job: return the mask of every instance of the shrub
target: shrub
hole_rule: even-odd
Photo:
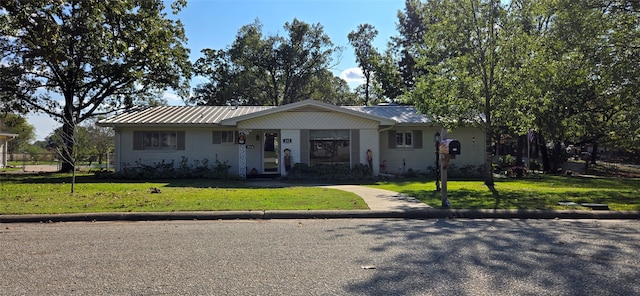
[[[96,172],[95,176],[99,178],[130,179],[165,179],[188,178],[201,178],[224,179],[230,179],[229,170],[232,167],[226,162],[221,162],[217,160],[213,166],[209,165],[207,158],[200,161],[196,160],[190,165],[187,157],[183,157],[176,168],[173,161],[169,162],[162,161],[151,165],[146,164],[136,160],[135,165],[125,164],[121,170],[114,173]]]
[[[325,181],[330,180],[347,181],[371,179],[372,177],[369,167],[363,164],[358,164],[351,168],[347,164],[324,165],[317,165],[312,167],[306,164],[300,163],[295,163],[285,178],[293,180],[320,180]]]

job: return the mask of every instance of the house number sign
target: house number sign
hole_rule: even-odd
[[[292,139],[288,138],[284,138],[286,139],[283,139],[283,143],[292,143]]]

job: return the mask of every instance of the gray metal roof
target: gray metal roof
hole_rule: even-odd
[[[273,106],[175,106],[161,106],[159,107],[153,107],[142,109],[133,109],[117,115],[98,121],[103,125],[146,125],[169,124],[216,124],[225,119],[231,118],[274,108]]]
[[[279,107],[268,106],[160,106],[141,109],[133,109],[99,121],[99,125],[151,125],[168,124],[179,125],[186,124],[197,125],[218,124],[223,120],[247,115]],[[348,110],[390,119],[400,124],[422,124],[431,122],[425,115],[419,114],[413,106],[394,106],[343,106],[338,108],[344,108]]]
[[[342,107],[348,109],[360,112],[383,117],[391,119],[395,121],[400,124],[432,123],[427,116],[423,114],[419,114],[414,106],[388,105],[383,106],[346,106]]]

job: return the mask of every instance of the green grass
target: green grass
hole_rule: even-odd
[[[83,172],[76,178],[75,193],[71,194],[71,177],[67,174],[46,174],[41,176],[16,174],[0,174],[0,214],[39,214],[105,212],[140,212],[262,210],[335,210],[368,209],[366,203],[353,193],[301,184],[290,184],[284,188],[268,188],[253,186],[261,182],[199,180],[171,180],[146,182],[121,180],[117,181],[96,179]],[[456,180],[448,182],[448,195],[453,208],[488,209],[587,209],[582,207],[561,206],[557,202],[594,203],[606,203],[611,210],[640,210],[640,178],[596,178],[553,176],[544,175],[528,179],[497,179],[494,188],[489,188],[480,181],[462,181]],[[394,180],[387,182],[379,182],[368,186],[390,190],[413,196],[434,207],[439,207],[441,194],[435,191],[435,181]],[[161,193],[151,193],[153,187],[159,189]]]
[[[47,214],[101,212],[153,212],[186,211],[277,210],[306,210],[367,209],[366,203],[355,194],[333,189],[295,186],[284,188],[267,188],[251,187],[248,182],[200,180],[178,180],[143,182],[113,182],[96,179],[86,174],[78,176],[75,186],[75,193],[71,194],[71,179],[69,175],[57,174],[50,174],[44,176],[0,175],[0,214]],[[151,193],[153,187],[159,189],[161,193]]]
[[[601,203],[608,204],[611,210],[640,210],[640,179],[620,178],[595,178],[556,176],[541,176],[536,178],[526,179],[496,179],[495,185],[493,189],[484,185],[482,181],[448,181],[448,196],[453,208],[492,209],[587,209],[583,207],[562,206],[557,202],[593,203]],[[370,186],[399,192],[416,197],[425,203],[439,208],[441,202],[441,193],[435,191],[435,182],[413,181],[392,181],[388,182],[381,182]]]

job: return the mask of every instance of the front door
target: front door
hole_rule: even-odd
[[[263,166],[264,174],[275,174],[279,173],[279,136],[277,132],[266,132],[263,137],[264,141],[263,146]]]

